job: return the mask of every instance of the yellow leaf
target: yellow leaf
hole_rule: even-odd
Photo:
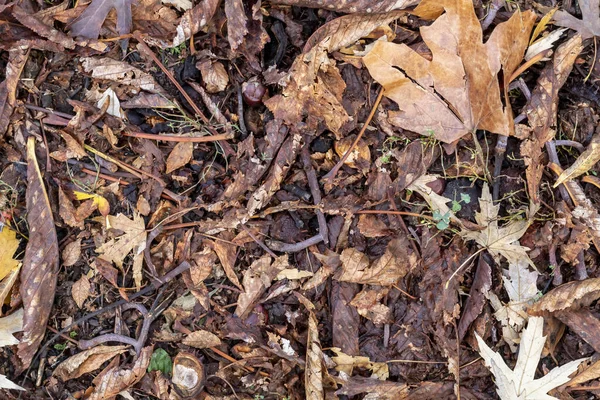
[[[561,173],[553,187],[555,188],[559,185],[569,180],[571,180],[589,171],[600,159],[600,135],[595,135],[585,151],[578,157],[575,163]]]
[[[97,207],[100,212],[104,217],[110,214],[110,206],[108,202],[104,197],[97,194],[81,192],[82,191],[73,191],[74,194],[77,200],[93,199],[94,203]]]
[[[10,272],[18,266],[19,262],[13,259],[13,256],[19,245],[19,241],[16,237],[16,233],[7,227],[4,227],[0,233],[0,280],[4,279]]]
[[[530,46],[536,41],[537,37],[541,34],[548,24],[553,17],[555,13],[557,10],[557,8],[553,8],[555,9],[550,10],[539,22],[534,30],[529,43]]]

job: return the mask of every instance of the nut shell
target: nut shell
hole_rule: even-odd
[[[251,78],[250,80],[242,84],[242,95],[244,102],[248,105],[252,107],[256,107],[262,104],[262,99],[266,92],[266,87],[260,82],[255,78]]]
[[[191,398],[197,395],[204,388],[205,380],[205,372],[203,364],[191,353],[180,352],[175,358],[173,362],[173,369],[172,382],[174,387],[178,394],[184,398]]]

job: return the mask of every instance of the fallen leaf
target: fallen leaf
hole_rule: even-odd
[[[547,293],[536,303],[529,309],[529,314],[538,316],[547,313],[553,313],[558,311],[575,310],[588,306],[600,297],[600,278],[592,278],[581,281],[572,281],[557,287]]]
[[[248,32],[246,25],[247,19],[245,14],[244,5],[242,0],[225,0],[225,4],[224,8],[227,19],[227,37],[232,51],[236,51],[243,41],[245,36]]]
[[[0,318],[0,347],[10,346],[20,343],[12,334],[23,330],[23,307],[10,315],[2,318]]]
[[[103,196],[93,193],[87,193],[76,190],[72,192],[77,200],[81,200],[92,199],[94,205],[100,212],[104,216],[108,216],[110,212],[110,205],[108,201]]]
[[[271,263],[271,256],[265,255],[251,264],[244,274],[243,281],[244,292],[239,295],[235,312],[235,315],[243,319],[250,313],[255,305],[268,287],[270,287],[272,281],[281,270],[285,269],[288,265],[288,255],[280,256]]]
[[[304,7],[321,8],[339,12],[354,13],[371,13],[376,14],[410,7],[418,3],[418,0],[381,0],[374,2],[371,0],[346,0],[342,2],[337,0],[274,0],[271,4],[283,4]]]
[[[12,230],[5,226],[4,226],[0,232],[0,280],[4,279],[5,277],[19,265],[19,261],[13,259],[13,255],[19,246],[19,241],[16,237],[16,233]]]
[[[9,57],[8,62],[5,68],[5,80],[0,83],[0,135],[4,135],[9,125],[11,116],[16,103],[16,93],[22,71],[28,58],[29,52],[27,48],[14,48],[9,50]]]
[[[555,128],[557,124],[558,93],[570,74],[576,59],[583,48],[581,36],[576,35],[558,47],[552,61],[542,71],[525,110],[532,133],[531,137],[522,141],[520,148],[526,167],[527,188],[530,199],[535,203],[539,203],[539,187],[545,165],[542,161],[543,155],[542,150],[546,143],[554,138],[556,133]]]
[[[220,234],[220,238],[224,240],[216,240],[212,243],[214,251],[217,255],[228,278],[237,288],[244,290],[235,271],[234,268],[237,258],[237,247],[234,245],[226,242],[225,240],[229,241],[233,238],[233,235],[226,231]]]
[[[355,307],[360,315],[370,320],[375,324],[391,323],[393,321],[391,309],[387,306],[381,303],[381,301],[388,293],[388,289],[382,288],[375,289],[364,289],[355,296],[350,303],[350,305]]]
[[[578,19],[565,11],[561,10],[557,11],[554,16],[554,24],[558,26],[569,28],[579,32],[583,39],[590,38],[596,36],[600,36],[600,0],[579,0],[578,3],[582,15],[582,19]]]
[[[580,154],[576,161],[568,168],[560,174],[553,186],[554,188],[568,180],[571,180],[589,171],[600,159],[600,133],[594,135],[590,143],[584,152]]]
[[[276,277],[277,280],[287,279],[290,280],[295,280],[302,279],[313,276],[314,275],[312,272],[308,271],[301,271],[296,268],[292,268],[290,269],[285,269],[279,272]]]
[[[499,261],[499,257],[502,255],[508,260],[509,264],[518,265],[521,261],[525,261],[535,268],[534,264],[527,254],[528,248],[521,246],[518,241],[525,232],[531,223],[530,219],[535,212],[530,211],[527,219],[515,219],[501,227],[498,226],[498,214],[500,206],[494,204],[487,182],[482,189],[482,194],[479,200],[480,207],[480,211],[476,213],[475,218],[479,226],[486,227],[480,231],[472,231],[463,227],[460,233],[464,240],[473,240],[490,252],[496,261]]]
[[[362,235],[366,237],[372,238],[377,237],[384,237],[390,235],[390,228],[381,220],[376,216],[367,214],[363,214],[359,216],[358,228]]]
[[[506,135],[513,131],[512,116],[503,107],[498,74],[510,55],[522,59],[536,16],[530,11],[514,13],[509,21],[498,25],[488,41],[484,44],[481,26],[470,0],[442,3],[446,12],[429,26],[420,29],[424,41],[434,54],[431,62],[406,45],[377,41],[363,60],[372,77],[384,87],[384,95],[398,103],[401,111],[389,112],[389,120],[395,125],[450,144],[465,135],[480,129]]]
[[[76,44],[74,40],[62,32],[49,25],[44,24],[37,16],[32,14],[24,9],[15,5],[13,8],[13,16],[22,24],[32,30],[39,35],[52,41],[67,49],[74,49]]]
[[[182,344],[193,347],[198,349],[202,349],[219,346],[222,343],[219,337],[211,332],[204,330],[199,330],[190,333],[182,340]]]
[[[156,94],[166,94],[163,88],[157,84],[152,75],[134,67],[129,63],[109,58],[83,57],[80,60],[85,72],[91,74],[91,78],[110,80],[121,84],[128,85]],[[127,0],[118,0],[121,1],[129,1]]]
[[[11,290],[19,275],[20,269],[20,264],[8,274],[0,283],[0,304],[4,304],[5,300],[10,293]]]
[[[20,390],[25,391],[26,389],[16,384],[8,379],[4,375],[0,374],[0,389],[7,389]]]
[[[492,272],[490,264],[486,261],[483,255],[479,257],[478,264],[470,291],[464,307],[458,327],[458,332],[459,340],[462,340],[465,336],[469,327],[477,318],[482,312],[485,305],[485,299],[488,294],[490,295],[494,294],[489,292],[492,286]]]
[[[389,377],[389,369],[387,363],[383,362],[371,362],[368,356],[351,356],[344,353],[338,348],[333,348],[329,349],[337,355],[331,357],[332,361],[336,364],[335,370],[346,373],[350,377],[354,368],[364,368],[369,369],[372,373],[371,378],[376,378],[383,381],[387,380]]]
[[[418,264],[417,256],[412,252],[407,238],[401,236],[390,241],[384,254],[370,265],[369,258],[363,253],[353,248],[344,249],[340,257],[342,265],[341,269],[334,275],[334,279],[341,281],[384,286],[394,285],[412,269]]]
[[[67,267],[76,264],[79,259],[81,255],[81,238],[67,244],[64,249],[61,255],[63,260],[62,264]]]
[[[304,381],[306,399],[313,400],[324,400],[323,375],[323,360],[324,358],[319,339],[319,323],[314,312],[315,307],[307,298],[296,292],[296,296],[308,311],[308,328],[306,348],[306,363]]]
[[[132,26],[132,18],[131,7],[133,0],[93,0],[80,16],[71,24],[70,29],[73,36],[91,39],[98,39],[102,26],[110,11],[115,8],[117,14],[117,21],[116,25],[118,34],[122,36],[130,33]]]
[[[164,4],[168,4],[172,5],[179,10],[184,11],[186,11],[192,8],[193,4],[191,0],[162,0],[163,5]]]
[[[176,35],[171,46],[176,47],[188,40],[190,37],[198,32],[210,22],[220,3],[220,0],[204,0],[183,15],[176,29]]]
[[[153,351],[152,346],[147,346],[142,349],[139,356],[131,368],[121,368],[117,366],[111,368],[107,371],[103,371],[101,378],[96,384],[94,390],[91,394],[88,400],[100,400],[112,398],[124,390],[132,386],[141,380],[145,374]]]
[[[92,287],[88,277],[86,275],[82,275],[80,279],[73,284],[71,291],[72,296],[79,308],[83,308],[84,303],[86,299],[90,296]]]
[[[200,72],[208,93],[217,93],[225,90],[229,82],[229,78],[226,70],[222,63],[218,62],[213,62],[209,60],[204,60],[197,63],[196,67]]]
[[[143,252],[146,246],[147,235],[143,218],[138,214],[134,212],[133,221],[122,214],[115,216],[109,216],[94,219],[102,223],[105,228],[122,233],[111,239],[96,249],[101,258],[107,261],[115,263],[122,270],[124,258],[131,252],[133,252],[133,275],[136,286],[140,288],[142,281]]]
[[[23,320],[24,334],[22,339],[18,346],[17,354],[21,362],[20,370],[28,367],[45,334],[47,321],[53,304],[59,267],[59,256],[58,243],[49,199],[47,195],[35,153],[35,137],[29,136],[27,143],[28,178],[27,195],[27,218],[30,229],[28,241],[21,271],[21,284],[20,291],[25,311]]]
[[[107,361],[118,355],[126,352],[129,346],[125,345],[117,346],[103,346],[101,345],[79,353],[70,357],[59,364],[54,370],[52,375],[60,379],[65,382],[71,379],[75,379],[83,375],[98,369]]]
[[[364,176],[368,173],[371,163],[371,156],[369,148],[366,142],[361,139],[346,159],[344,164],[352,168],[360,169]],[[350,148],[355,139],[354,135],[345,137],[341,140],[335,142],[334,148],[340,159]]]
[[[118,118],[125,119],[125,115],[122,109],[121,110],[120,102],[115,91],[111,88],[107,88],[109,89],[105,90],[101,97],[98,101],[96,105],[101,110],[107,101],[109,104],[107,110],[106,108],[106,113],[110,115],[114,116]]]
[[[509,269],[503,271],[503,280],[504,286],[509,298],[509,303],[503,303],[494,292],[488,292],[487,296],[491,304],[495,311],[495,316],[502,326],[502,336],[513,352],[517,351],[518,340],[522,329],[529,317],[528,310],[538,297],[537,280],[539,273],[535,271],[529,271],[528,266],[523,259],[518,264],[509,264]]]
[[[184,166],[190,162],[193,156],[193,143],[189,142],[178,142],[175,146],[169,155],[166,162],[166,173],[169,174],[175,170]]]
[[[557,399],[547,394],[551,390],[569,381],[569,375],[576,371],[578,366],[584,359],[572,361],[560,367],[556,367],[541,378],[535,379],[536,371],[546,339],[542,334],[544,321],[543,317],[531,317],[527,327],[523,332],[521,336],[518,358],[514,370],[509,368],[500,354],[493,351],[483,340],[479,335],[475,334],[479,345],[479,351],[487,366],[494,375],[499,397],[503,400],[524,400]]]

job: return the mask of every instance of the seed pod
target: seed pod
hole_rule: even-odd
[[[173,362],[173,375],[172,379],[173,385],[178,394],[184,398],[191,398],[197,395],[203,389],[205,381],[204,365],[192,354],[184,352],[180,352],[175,358]]]
[[[262,99],[266,92],[266,87],[254,77],[247,81],[242,84],[242,96],[246,104],[252,107],[256,107],[262,104]]]

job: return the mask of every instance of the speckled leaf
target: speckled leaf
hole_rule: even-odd
[[[35,137],[29,137],[27,144],[28,176],[27,199],[27,220],[30,228],[29,237],[20,277],[21,281],[20,291],[24,306],[24,318],[23,322],[24,334],[18,349],[17,354],[21,362],[21,370],[28,367],[44,336],[46,326],[54,299],[59,263],[59,252],[57,238],[50,203],[44,186],[40,169],[35,154]]]

